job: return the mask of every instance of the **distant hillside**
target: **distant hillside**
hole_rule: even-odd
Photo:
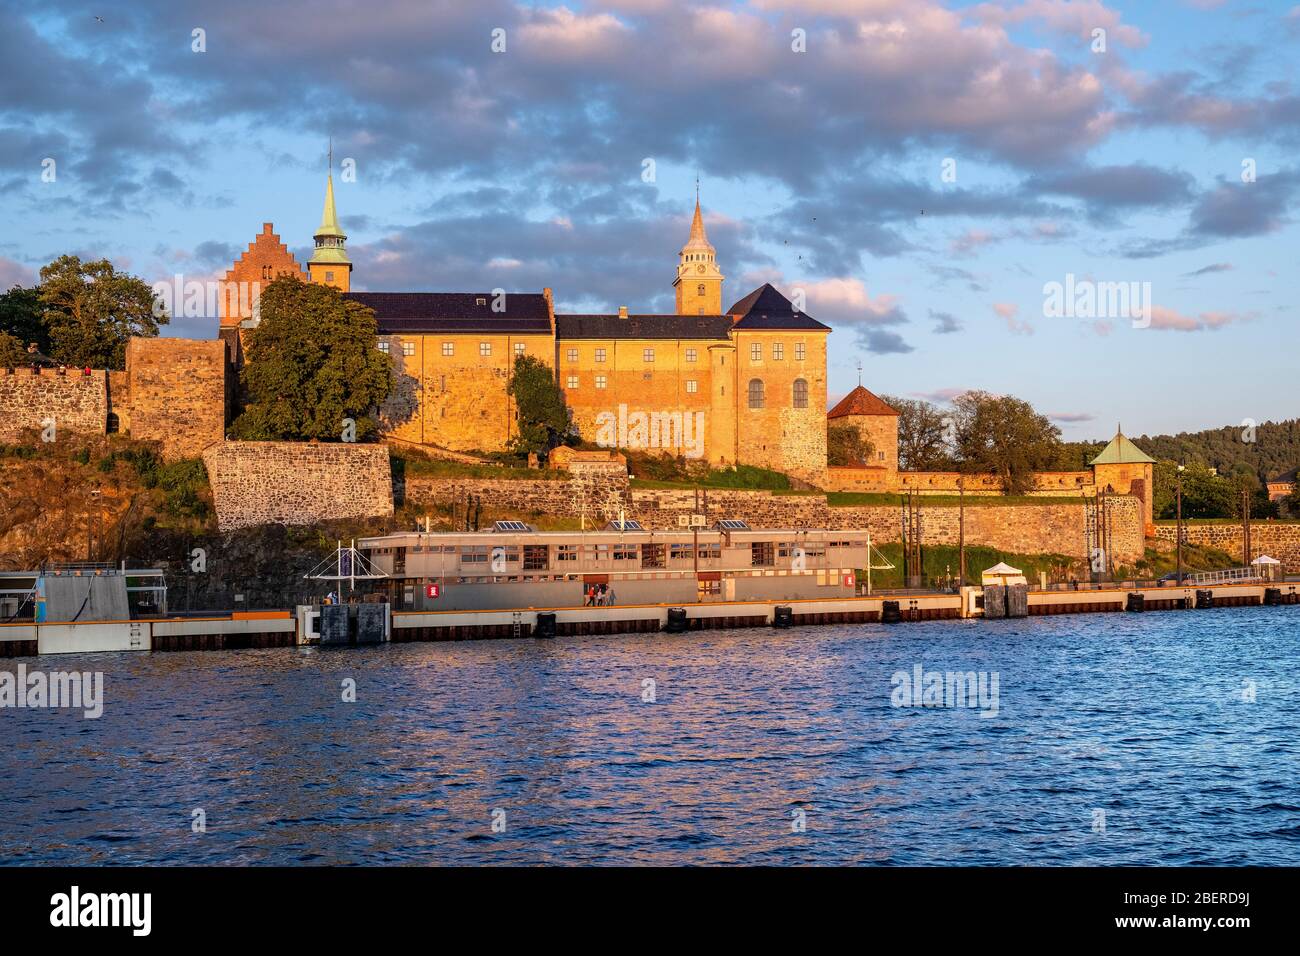
[[[1240,425],[1174,435],[1141,436],[1135,438],[1136,444],[1156,459],[1176,461],[1184,455],[1189,463],[1199,463],[1217,469],[1221,475],[1230,472],[1236,465],[1245,465],[1263,481],[1273,480],[1282,475],[1290,476],[1300,464],[1300,418],[1277,423],[1265,422],[1256,426],[1254,443],[1247,443],[1242,440],[1245,429]]]

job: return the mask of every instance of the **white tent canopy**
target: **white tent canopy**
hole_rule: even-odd
[[[1027,583],[1023,571],[1010,566],[1003,561],[982,572],[982,584],[988,585],[1023,584]]]
[[[1262,555],[1250,562],[1253,565],[1268,565],[1273,566],[1282,565],[1281,561],[1270,556],[1266,555]]]

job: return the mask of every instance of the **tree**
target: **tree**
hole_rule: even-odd
[[[1032,488],[1034,472],[1048,469],[1056,461],[1060,451],[1060,430],[1044,416],[1037,413],[1029,403],[1011,396],[998,396],[980,391],[969,391],[953,399],[954,445],[962,471],[998,475],[1006,494],[1022,494]]]
[[[827,432],[827,464],[831,466],[860,466],[868,464],[874,455],[875,449],[873,443],[861,433],[859,428],[849,425],[829,425]]]
[[[155,298],[149,285],[139,278],[117,271],[108,260],[83,263],[77,256],[63,255],[41,269],[40,301],[43,307],[42,321],[49,335],[50,356],[65,365],[115,369],[124,369],[127,343],[132,336],[152,337],[158,334],[159,326],[170,321],[164,309],[155,307]]]
[[[882,400],[899,413],[898,425],[899,467],[904,470],[919,471],[939,470],[950,464],[947,435],[948,431],[948,420],[944,412],[936,406],[928,402],[888,396],[882,396]]]
[[[571,430],[571,416],[552,369],[534,356],[521,355],[516,358],[508,390],[516,405],[517,433],[512,440],[512,447],[518,454],[525,455],[532,453],[543,455],[561,443]]]
[[[4,331],[0,331],[0,368],[18,368],[26,365],[31,361],[18,337]]]
[[[276,279],[262,289],[259,306],[260,322],[248,337],[242,381],[249,398],[246,409],[231,426],[232,436],[247,440],[350,440],[364,438],[378,432],[373,413],[386,398],[392,386],[392,361],[377,348],[377,325],[373,310],[343,298],[336,289],[286,276]]]
[[[30,344],[34,342],[40,352],[47,353],[50,347],[48,332],[42,318],[42,307],[39,288],[26,288],[15,286],[7,292],[0,295],[0,332],[14,337],[24,350]]]

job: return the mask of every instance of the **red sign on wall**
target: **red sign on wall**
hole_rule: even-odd
[[[433,599],[437,599],[440,595],[440,585],[435,583],[436,584],[427,584],[425,588],[426,597]]]

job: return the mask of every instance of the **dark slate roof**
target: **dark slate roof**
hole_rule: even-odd
[[[733,323],[729,315],[676,315],[632,314],[622,318],[616,314],[556,314],[557,339],[715,339],[726,340]]]
[[[802,312],[795,311],[792,302],[768,282],[732,305],[728,312],[731,316],[742,316],[733,326],[739,330],[822,330],[829,331],[829,327]]]
[[[533,293],[507,293],[504,298],[504,311],[492,311],[494,297],[491,292],[446,293],[398,292],[355,292],[344,294],[346,298],[371,308],[375,311],[380,333],[451,332],[550,333],[550,321],[545,295]]]

